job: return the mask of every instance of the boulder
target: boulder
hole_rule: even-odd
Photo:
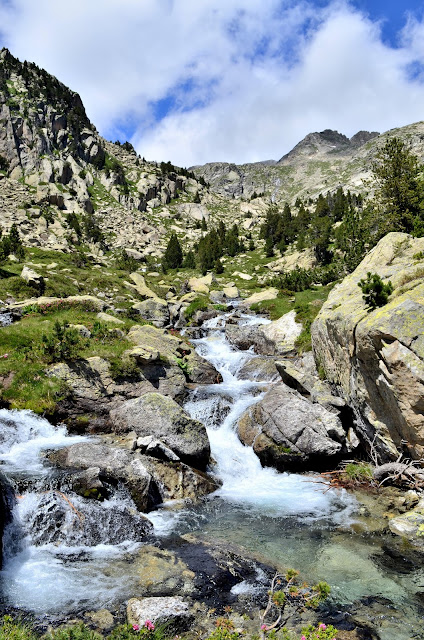
[[[389,527],[393,534],[398,535],[423,548],[424,546],[424,499],[421,499],[418,505],[413,509],[399,516],[393,518],[389,520]]]
[[[318,366],[322,367],[329,382],[337,387],[339,393],[358,415],[358,431],[364,443],[373,445],[382,462],[399,456],[397,449],[405,446],[410,456],[420,458],[424,453],[424,265],[420,257],[424,251],[424,238],[415,238],[403,233],[390,233],[379,242],[354,271],[332,290],[311,328],[313,351]],[[395,288],[387,304],[372,311],[366,308],[358,282],[367,272],[376,273],[386,282],[390,280]]]
[[[144,278],[141,274],[137,272],[130,273],[130,277],[134,284],[128,283],[124,283],[129,287],[135,289],[139,296],[144,299],[149,298],[158,298],[158,296],[147,286]]]
[[[186,499],[194,501],[217,490],[220,486],[218,482],[210,476],[181,462],[171,461],[161,461],[150,457],[144,461],[146,466],[152,474],[155,479],[162,503],[171,500],[182,500]],[[146,447],[146,455],[151,456],[158,452],[158,449],[154,450],[154,444]],[[155,458],[159,458],[156,454]]]
[[[141,547],[134,556],[133,564],[137,581],[137,592],[146,596],[172,596],[176,593],[187,596],[193,594],[195,590],[195,573],[189,569],[186,563],[181,560],[175,552],[158,548],[158,547],[146,544]]]
[[[25,265],[22,270],[20,277],[29,285],[37,289],[41,293],[43,293],[45,285],[44,278],[39,274]]]
[[[151,298],[134,304],[132,308],[145,320],[152,323],[155,327],[162,328],[169,324],[170,320],[170,316],[167,302],[158,298]]]
[[[252,447],[264,465],[273,466],[279,470],[311,468],[322,468],[331,464],[352,449],[338,417],[321,406],[311,403],[297,392],[289,388],[284,383],[278,383],[270,390],[261,401],[249,408],[241,417],[238,424],[238,432],[241,442]]]
[[[141,511],[148,511],[161,501],[157,497],[153,498],[155,487],[150,473],[140,458],[136,458],[126,450],[105,444],[84,442],[72,445],[49,454],[49,460],[54,464],[63,469],[82,470],[92,469],[97,467],[104,479],[121,480],[129,487],[135,503]]]
[[[243,306],[248,307],[252,306],[252,305],[263,301],[276,299],[279,292],[278,288],[269,288],[264,290],[257,293],[253,294],[244,300],[243,301]]]
[[[130,625],[137,625],[141,630],[144,626],[147,619],[156,625],[167,625],[168,631],[171,627],[173,631],[187,631],[194,619],[194,617],[187,602],[185,602],[181,596],[170,596],[167,597],[133,598],[129,600],[127,607],[127,618]]]
[[[243,364],[238,373],[238,377],[239,379],[255,381],[274,382],[279,381],[281,378],[276,366],[275,360],[272,358],[258,356],[248,360]]]
[[[197,278],[193,277],[189,279],[188,283],[191,290],[192,291],[200,294],[209,295],[209,290],[211,279],[209,276],[206,276],[202,278]]]
[[[127,401],[117,408],[111,411],[110,415],[115,431],[119,433],[134,431],[140,436],[152,435],[161,441],[179,456],[182,461],[199,469],[205,469],[210,457],[210,447],[206,430],[203,424],[190,418],[186,412],[173,400],[158,393],[148,393],[141,397]]]
[[[228,286],[223,288],[223,292],[226,298],[233,299],[239,298],[240,296],[239,289],[235,286]]]
[[[206,360],[197,354],[193,347],[178,335],[174,335],[163,329],[146,325],[134,325],[128,333],[127,339],[139,348],[146,349],[154,353],[158,353],[162,368],[167,367],[172,369],[176,378],[181,377],[183,387],[186,379],[190,382],[204,384],[219,382],[222,378],[216,369]],[[144,375],[148,376],[148,372],[144,369]],[[159,392],[165,393],[160,387]],[[180,395],[179,393],[165,395]],[[138,357],[135,350],[134,357]]]
[[[255,351],[263,355],[288,355],[296,353],[295,343],[302,330],[302,325],[296,322],[296,312],[292,310],[281,317],[277,320],[262,326],[257,331],[257,336],[255,342]]]
[[[104,313],[105,312],[100,312],[97,314],[97,318],[102,322],[104,322],[110,324],[125,324],[124,321],[110,314]]]

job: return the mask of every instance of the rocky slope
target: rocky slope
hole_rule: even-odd
[[[215,162],[193,168],[195,175],[204,178],[217,193],[231,197],[249,199],[255,192],[278,202],[294,202],[298,197],[306,199],[317,196],[322,192],[332,191],[341,186],[354,192],[364,194],[372,188],[371,163],[379,147],[384,144],[388,136],[395,135],[409,144],[413,152],[422,160],[424,156],[424,122],[419,122],[381,134],[361,131],[349,139],[336,131],[329,130],[309,134],[288,153],[277,162],[271,161],[239,165]]]
[[[203,217],[208,220],[211,210],[232,211],[233,207],[223,205],[222,199],[209,194],[208,189],[185,170],[180,170],[167,163],[147,162],[137,155],[130,144],[113,144],[103,139],[89,120],[79,96],[49,74],[32,63],[20,63],[6,48],[0,54],[0,223],[6,233],[15,221],[26,245],[67,251],[78,242],[81,234],[94,253],[102,254],[105,248],[132,248],[146,255],[161,255],[167,238],[172,230],[194,240],[201,236],[196,228]],[[92,230],[97,226],[105,238],[99,242],[99,233]]]
[[[421,458],[424,453],[424,274],[424,238],[414,238],[404,233],[390,233],[368,254],[355,271],[334,288],[312,326],[311,332],[315,359],[329,381],[337,387],[341,395],[356,412],[358,421],[357,427],[364,441],[373,446],[383,459],[397,456],[400,449],[414,458]],[[392,282],[394,290],[387,304],[372,311],[367,309],[358,282],[369,272],[379,274],[383,280]]]

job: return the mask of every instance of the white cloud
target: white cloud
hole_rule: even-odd
[[[312,1],[286,0],[200,0],[74,0],[71,6],[48,0],[0,0],[0,23],[6,44],[16,56],[35,61],[81,94],[89,115],[101,132],[113,137],[130,122],[137,128],[133,140],[140,153],[150,159],[167,160],[186,166],[215,160],[248,161],[280,157],[310,131],[334,128],[350,136],[360,129],[384,130],[421,119],[424,100],[424,88],[419,71],[412,75],[413,63],[424,62],[424,25],[411,17],[402,34],[401,46],[395,49],[383,43],[379,26],[344,2],[334,0],[324,9],[315,8]],[[156,123],[154,103],[170,96],[174,98],[174,109],[162,120]]]

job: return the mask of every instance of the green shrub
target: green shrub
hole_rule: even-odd
[[[81,349],[86,346],[87,342],[83,340],[78,332],[75,328],[69,327],[68,323],[61,324],[58,320],[54,325],[51,335],[42,334],[42,348],[43,354],[47,362],[51,363],[63,361],[70,361],[77,358]]]
[[[113,380],[117,382],[125,380],[132,380],[140,378],[140,370],[134,358],[126,357],[128,358],[115,358],[110,360],[109,372]]]
[[[208,306],[208,300],[205,296],[200,296],[196,298],[189,304],[184,313],[186,320],[190,320],[194,315],[198,311],[203,311],[207,310]]]
[[[373,475],[372,467],[368,464],[363,462],[354,463],[356,462],[349,462],[344,469],[344,473],[350,481],[361,484],[362,483],[367,483],[372,481]]]
[[[369,308],[373,310],[378,307],[384,306],[388,301],[388,297],[393,291],[393,287],[390,281],[386,284],[384,284],[380,276],[375,273],[367,272],[367,279],[361,279],[358,284],[362,291],[363,295],[363,299]]]
[[[70,627],[61,628],[48,633],[46,636],[46,640],[103,640],[102,636],[95,632],[87,628],[82,622],[78,624]]]

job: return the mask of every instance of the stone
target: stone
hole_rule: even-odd
[[[170,596],[168,597],[133,598],[129,600],[127,607],[127,618],[130,625],[137,625],[142,628],[146,620],[149,620],[157,626],[166,624],[168,629],[172,628],[173,631],[187,631],[194,619],[188,604],[181,596]]]
[[[246,307],[249,307],[259,302],[276,299],[279,292],[278,288],[269,288],[254,294],[243,300],[242,305]]]
[[[220,304],[225,303],[227,297],[223,291],[218,291],[214,290],[210,292],[209,296],[212,304]]]
[[[39,274],[33,270],[26,266],[24,266],[20,275],[20,276],[28,285],[32,286],[37,289],[42,293],[44,288],[44,278]]]
[[[389,520],[389,527],[392,533],[400,536],[421,547],[424,547],[424,499],[421,499],[415,508],[399,516],[393,518]]]
[[[170,316],[167,302],[158,298],[148,299],[134,304],[132,308],[145,320],[152,323],[155,327],[162,328],[169,324],[170,320]]]
[[[97,467],[104,478],[110,478],[123,481],[130,489],[133,498],[138,508],[142,511],[147,511],[157,504],[157,500],[152,500],[152,477],[140,459],[136,458],[128,451],[104,444],[87,442],[72,445],[49,454],[49,460],[54,464],[63,469],[86,470]]]
[[[157,484],[159,494],[162,502],[166,502],[170,500],[186,500],[195,501],[199,498],[207,495],[217,490],[220,485],[218,481],[209,475],[180,461],[160,459],[157,456],[144,459],[144,463],[154,478]],[[152,456],[152,450],[155,441],[146,448],[146,456]]]
[[[280,380],[281,378],[276,366],[275,360],[272,358],[258,356],[247,360],[241,367],[238,372],[238,378],[244,380],[275,382]]]
[[[114,618],[110,611],[106,609],[102,609],[97,611],[87,612],[84,615],[95,627],[101,631],[107,632],[107,631],[111,630],[114,625]]]
[[[191,595],[195,589],[195,576],[194,572],[190,571],[186,563],[181,560],[175,552],[163,549],[150,545],[143,545],[134,557],[134,566],[138,584],[137,591],[147,596],[172,596],[176,593],[184,595]]]
[[[207,276],[201,278],[197,278],[193,277],[189,279],[188,284],[191,290],[197,293],[207,295],[209,294],[209,289],[211,282],[211,277]]]
[[[99,312],[96,317],[102,322],[116,324],[125,324],[124,321],[109,314],[103,312]]]
[[[302,325],[296,322],[296,311],[292,310],[277,320],[265,325],[261,326],[257,333],[257,337],[255,343],[255,352],[265,355],[287,355],[296,353],[296,348],[295,343],[302,330]]]
[[[272,387],[261,401],[249,408],[240,418],[237,429],[241,442],[252,447],[264,465],[273,466],[279,470],[310,468],[319,468],[334,464],[334,461],[351,450],[339,418],[320,405],[312,404],[297,392],[289,388],[281,382]]]
[[[140,436],[152,435],[161,441],[179,456],[182,461],[199,469],[205,469],[210,457],[210,447],[206,430],[203,424],[190,418],[186,412],[173,400],[158,393],[148,393],[140,398],[136,398],[125,402],[109,414],[116,432],[121,433],[133,430]]]
[[[253,278],[253,276],[242,272],[237,271],[232,274],[234,278],[235,277],[238,277],[243,280],[248,281],[252,280]]]
[[[152,298],[154,299],[159,297],[147,286],[144,278],[141,274],[137,272],[130,273],[130,277],[135,284],[134,285],[130,283],[124,283],[128,286],[136,290],[138,294],[144,299],[148,298]]]
[[[424,251],[424,238],[415,238],[403,233],[390,233],[379,242],[354,271],[332,290],[311,328],[313,350],[316,362],[325,371],[326,379],[337,388],[339,393],[359,417],[357,432],[365,444],[374,441],[374,447],[382,462],[397,458],[399,449],[403,449],[402,441],[407,441],[405,446],[412,458],[421,458],[424,452],[424,266],[413,257]],[[372,311],[367,310],[358,282],[369,272],[379,274],[384,282],[391,280],[394,290],[387,304]]]
[[[70,328],[74,328],[79,334],[81,337],[85,338],[89,338],[91,337],[91,333],[88,328],[84,325],[80,324],[69,324]]]
[[[240,294],[238,288],[234,286],[228,286],[223,288],[223,292],[226,298],[233,299],[239,298]]]

